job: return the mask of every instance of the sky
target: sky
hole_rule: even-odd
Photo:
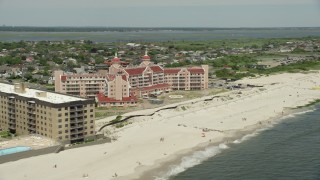
[[[91,26],[114,27],[218,27],[216,28],[225,27],[320,27],[320,0],[0,0],[0,25],[13,26]]]

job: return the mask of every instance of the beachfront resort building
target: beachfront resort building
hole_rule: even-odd
[[[95,134],[95,122],[94,124],[95,112],[94,107],[95,101],[91,99],[85,99],[77,97],[39,90],[28,88],[22,83],[12,85],[10,84],[0,83],[0,117],[1,115],[0,124],[1,129],[21,135],[28,134],[37,134],[57,140],[61,142],[70,143],[81,142],[85,140],[94,138]]]
[[[105,91],[105,89],[107,85],[107,82],[108,76],[106,72],[102,70],[97,73],[93,74],[86,73],[82,74],[70,73],[66,73],[62,71],[55,71],[55,91],[60,93],[73,95],[83,97],[90,98],[95,98],[97,94],[106,92]]]
[[[137,102],[137,98],[142,97],[147,97],[151,95],[157,95],[172,90],[203,90],[208,88],[208,65],[203,65],[199,67],[177,68],[164,68],[151,62],[151,58],[146,54],[141,59],[140,65],[135,67],[123,67],[120,59],[116,55],[111,61],[108,72],[92,74],[67,74],[61,71],[55,71],[55,90],[58,92],[76,95],[83,97],[91,97],[96,96],[96,99],[99,106],[134,106]]]
[[[99,107],[106,106],[104,107],[119,106],[136,106],[137,102],[137,98],[130,94],[130,85],[128,81],[126,76],[117,73],[113,74],[109,74],[104,71],[100,71],[94,74],[86,73],[79,74],[73,73],[66,73],[62,71],[55,71],[55,91],[61,93],[74,95],[82,97],[96,99],[97,103]]]

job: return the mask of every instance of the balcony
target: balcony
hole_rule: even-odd
[[[75,140],[84,138],[83,134],[78,134],[80,135],[71,135],[70,138],[71,140]]]
[[[84,126],[83,122],[78,122],[76,123],[72,123],[70,127],[71,131],[73,129],[79,128],[83,128]]]
[[[73,135],[78,134],[82,134],[84,129],[82,128],[77,128],[79,129],[74,129],[70,131],[70,134]]]
[[[76,129],[74,129],[70,131],[70,134],[73,135],[78,134],[80,132]]]
[[[15,125],[16,124],[16,120],[14,119],[9,118],[9,124]]]
[[[72,118],[81,117],[85,114],[81,112],[82,113],[72,113],[70,114],[70,118]]]
[[[34,125],[35,126],[36,125],[36,121],[34,120],[28,120],[28,123],[26,124],[30,125]]]
[[[36,130],[30,129],[28,129],[29,134],[36,134]]]
[[[29,111],[26,113],[30,116],[34,115],[35,117],[36,112],[34,111]]]
[[[84,108],[70,108],[70,112],[83,111]]]
[[[34,116],[29,116],[28,119],[31,120],[35,120],[36,118],[35,114]]]
[[[9,108],[8,110],[8,114],[15,114],[16,113],[15,109]]]
[[[14,124],[9,124],[9,129],[11,130],[15,130],[16,128],[15,124],[13,125]]]
[[[36,126],[34,125],[29,125],[28,128],[28,130],[36,131]]]
[[[79,123],[83,123],[83,120],[85,119],[81,118],[72,118],[71,120],[70,118],[70,123],[73,124]]]
[[[13,101],[8,101],[8,105],[10,106],[14,106],[15,104],[15,102]]]

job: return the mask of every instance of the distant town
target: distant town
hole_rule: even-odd
[[[210,69],[208,73],[209,77],[228,78],[240,78],[243,76],[248,76],[252,69],[265,69],[306,61],[312,61],[320,59],[318,54],[320,43],[318,38],[301,38],[299,39],[271,39],[233,40],[205,42],[182,42],[148,43],[143,44],[133,43],[95,43],[89,40],[71,41],[50,41],[28,42],[24,41],[16,42],[0,42],[0,75],[3,80],[12,81],[19,81],[40,84],[50,90],[54,90],[54,84],[55,80],[54,71],[62,71],[68,73],[84,74],[85,73],[92,74],[96,73],[100,70],[109,70],[116,53],[118,58],[121,60],[120,65],[125,68],[132,68],[141,64],[141,60],[147,50],[151,63],[164,68],[169,68],[199,66],[203,64],[209,65]]]

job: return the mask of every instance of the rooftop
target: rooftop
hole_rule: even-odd
[[[25,92],[23,93],[21,93],[15,92],[14,87],[14,85],[7,84],[3,83],[0,83],[0,91],[6,93],[16,94],[20,96],[25,97],[39,99],[39,100],[55,104],[59,104],[68,102],[77,101],[86,101],[87,99],[75,97],[67,95],[60,94],[56,93],[38,90],[35,89],[25,88]],[[46,93],[46,95],[44,96],[40,96],[39,93]]]

